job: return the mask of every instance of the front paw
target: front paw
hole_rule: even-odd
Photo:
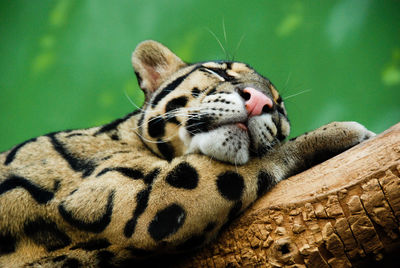
[[[327,130],[333,134],[338,141],[342,141],[345,147],[350,147],[362,142],[363,141],[375,136],[376,134],[366,128],[358,122],[334,122],[329,124],[321,128]]]
[[[346,150],[370,138],[375,136],[375,133],[369,130],[359,123],[355,122],[334,122],[317,129],[316,131],[321,140],[325,143],[326,147],[331,147],[335,148],[338,152]]]

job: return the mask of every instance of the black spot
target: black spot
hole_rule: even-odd
[[[154,98],[151,105],[153,109],[159,102],[160,101],[177,87],[192,73],[199,68],[201,68],[201,65],[200,65],[198,66],[197,66],[192,70],[188,73],[184,75],[179,77],[170,83],[161,90]]]
[[[55,257],[51,260],[54,262],[60,262],[66,259],[68,257],[65,255],[62,255]]]
[[[179,77],[173,81],[165,87],[155,96],[153,101],[152,104],[152,108],[154,108],[158,103],[160,101],[177,87],[183,82],[183,81],[190,73],[187,74],[180,77]]]
[[[131,254],[135,256],[142,257],[148,256],[154,254],[154,252],[152,251],[147,250],[139,248],[133,247],[134,246],[129,246],[125,248],[126,250],[130,251]]]
[[[63,159],[64,158],[73,170],[78,172],[82,172],[82,176],[85,177],[91,175],[94,170],[96,166],[94,162],[90,160],[86,160],[75,157],[71,152],[70,153],[66,147],[55,137],[55,133],[51,133],[47,135],[49,137],[54,148],[60,155]]]
[[[62,268],[76,268],[81,267],[81,264],[79,260],[75,258],[69,258],[67,259],[66,259],[62,266]]]
[[[139,132],[142,133],[143,121],[144,121],[145,113],[143,112],[140,117],[138,121],[137,125],[139,128]]]
[[[233,206],[230,211],[228,215],[228,223],[232,221],[232,220],[236,218],[236,217],[239,213],[242,207],[242,203],[241,201],[237,201]]]
[[[277,111],[283,115],[285,114],[283,113],[285,113],[283,108],[279,105],[274,106],[276,107]]]
[[[235,172],[231,171],[228,171],[218,175],[217,182],[217,187],[221,195],[227,199],[232,201],[239,200],[241,197],[243,193],[244,187],[244,182],[243,177],[239,174]]]
[[[142,80],[142,78],[140,74],[136,71],[134,72],[137,78],[137,79],[139,86],[141,86]]]
[[[117,133],[113,133],[111,136],[111,139],[116,141],[120,140],[120,139]]]
[[[113,167],[111,168],[106,168],[99,172],[96,176],[97,177],[101,176],[107,173],[108,172],[115,171],[120,173],[123,174],[123,175],[133,179],[140,179],[144,177],[143,173],[139,170],[134,169],[125,167]]]
[[[108,160],[114,156],[112,155],[108,155],[110,156],[106,156],[100,159],[101,161],[105,161]]]
[[[184,209],[180,205],[176,204],[173,204],[169,206],[157,212],[157,213],[153,219],[150,223],[148,229],[149,234],[155,241],[159,241],[177,232],[179,228],[183,225],[186,217],[186,213]]]
[[[208,115],[200,114],[190,114],[189,117],[190,119],[187,121],[186,126],[187,131],[192,135],[208,131],[208,128],[211,120],[209,116]]]
[[[194,87],[191,92],[191,95],[196,98],[200,95],[200,90],[196,87]]]
[[[54,194],[38,185],[25,178],[13,175],[10,176],[10,177],[3,181],[0,185],[0,195],[4,193],[19,187],[24,189],[29,192],[29,193],[35,200],[37,202],[41,204],[44,204],[51,200],[54,196]]]
[[[150,136],[154,138],[163,136],[165,132],[165,120],[159,116],[155,117],[153,117],[149,119],[148,124],[148,132]]]
[[[73,193],[77,192],[78,188],[77,188],[73,190],[68,194],[70,195],[75,194]]]
[[[283,114],[279,114],[278,119],[275,118],[277,117],[272,117],[272,119],[275,125],[276,125],[277,131],[277,137],[279,141],[282,141],[287,137],[282,134],[282,117],[285,117],[287,119]]]
[[[188,251],[196,249],[203,245],[205,241],[205,236],[203,235],[195,235],[193,236],[175,248],[179,251]]]
[[[118,126],[122,123],[126,121],[134,115],[138,114],[141,110],[139,109],[132,112],[130,113],[124,117],[113,121],[112,122],[102,126],[94,135],[95,136],[96,136],[103,133],[108,132],[112,130],[116,130]]]
[[[174,153],[174,149],[172,146],[169,142],[165,142],[160,139],[157,142],[157,147],[159,151],[162,155],[167,161],[171,161],[174,157],[175,151]]]
[[[229,82],[233,85],[237,85],[243,83],[241,81],[237,80]]]
[[[82,249],[88,251],[98,250],[101,249],[106,248],[111,245],[109,241],[108,240],[103,238],[104,239],[94,239],[87,242],[79,243],[69,249],[73,250],[78,249]]]
[[[258,185],[257,192],[257,196],[260,197],[264,194],[275,185],[275,181],[273,176],[267,172],[263,171],[262,171],[258,174],[257,187]]]
[[[114,156],[115,154],[126,153],[132,153],[132,151],[128,150],[121,150],[123,151],[119,151],[113,152]]]
[[[175,116],[171,113],[170,112],[185,106],[188,100],[187,97],[183,96],[181,97],[175,98],[167,103],[166,107],[167,119],[166,117],[167,122],[173,123],[179,125],[180,123]]]
[[[15,237],[9,233],[8,232],[4,232],[3,234],[3,229],[0,234],[0,256],[2,255],[11,253],[15,251],[17,241]]]
[[[146,184],[151,184],[158,175],[160,171],[160,169],[158,168],[156,168],[154,169],[143,178],[145,179],[143,179]]]
[[[124,235],[127,237],[131,237],[134,232],[139,216],[144,212],[148,205],[149,195],[151,191],[151,186],[147,188],[146,189],[139,192],[136,197],[137,205],[134,212],[133,217],[129,220],[125,226],[124,231]]]
[[[178,188],[182,188],[190,190],[190,189],[194,189],[197,187],[199,178],[198,179],[198,174],[195,168],[193,168],[190,164],[186,162],[183,162],[178,165],[170,172],[168,174],[166,178],[167,183],[168,183],[172,186]]]
[[[4,165],[8,165],[14,160],[17,153],[22,147],[29,143],[34,142],[38,139],[36,138],[32,138],[16,146],[12,149],[10,151],[7,156],[5,160]]]
[[[180,108],[184,107],[187,103],[188,99],[186,98],[188,97],[182,96],[181,97],[175,98],[169,101],[166,106],[166,113],[170,112],[179,108]]]
[[[180,120],[179,122],[175,116],[173,116],[169,115],[166,120],[167,120],[167,122],[173,123],[179,125],[180,125]]]
[[[87,134],[81,133],[71,133],[73,134],[66,135],[65,138],[70,138],[76,136],[87,136]]]
[[[92,222],[88,222],[84,220],[78,219],[74,217],[74,213],[66,210],[65,206],[63,201],[58,207],[59,212],[64,219],[69,223],[79,229],[95,233],[99,233],[103,231],[109,224],[111,220],[112,211],[113,209],[113,205],[114,191],[111,191],[109,195],[106,207],[105,212],[99,219]]]
[[[54,183],[53,187],[53,191],[56,192],[59,190],[61,182],[59,181],[61,180],[55,180]]]
[[[212,95],[216,93],[216,89],[215,88],[211,89],[210,91],[208,91],[206,95],[208,96]]]
[[[115,267],[112,263],[111,261],[115,254],[111,252],[106,250],[103,250],[97,253],[97,261],[98,259],[97,267],[102,268],[106,268]]]
[[[61,255],[53,258],[53,262],[59,262],[65,260],[67,257],[67,255]]]
[[[213,221],[211,222],[205,227],[204,232],[209,232],[213,230],[216,226],[216,222]]]
[[[52,251],[63,248],[69,245],[71,242],[70,238],[63,232],[59,230],[55,222],[53,222],[40,218],[26,223],[25,222],[24,230],[25,234],[30,238],[38,245],[44,246],[48,251]]]

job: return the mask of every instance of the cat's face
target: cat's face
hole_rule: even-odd
[[[139,133],[146,145],[157,154],[169,160],[177,156],[192,153],[201,153],[222,161],[238,164],[243,164],[247,162],[251,155],[261,155],[268,151],[272,146],[286,138],[290,131],[290,126],[282,99],[272,83],[246,64],[237,62],[219,61],[213,61],[186,65],[179,58],[162,45],[153,41],[147,41],[138,46],[133,55],[133,63],[142,87],[146,94],[147,102],[144,106],[139,125]]]

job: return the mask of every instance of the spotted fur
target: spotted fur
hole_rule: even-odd
[[[146,101],[142,108],[106,125],[82,130],[60,131],[29,140],[0,155],[0,267],[37,266],[61,267],[72,266],[116,266],[140,262],[147,257],[159,254],[192,250],[209,243],[228,222],[281,180],[341,152],[374,134],[355,122],[333,123],[290,141],[283,142],[291,130],[282,98],[271,82],[245,63],[220,61],[186,64],[167,48],[153,40],[140,43],[133,54],[132,60],[140,86],[145,93]],[[261,114],[252,117],[247,113],[245,105],[247,97],[244,87],[252,87],[274,101],[270,107],[264,107]]]

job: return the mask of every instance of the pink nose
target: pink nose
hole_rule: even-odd
[[[259,115],[262,113],[264,106],[268,106],[268,109],[272,109],[273,105],[273,104],[272,100],[261,92],[255,89],[250,87],[246,87],[243,91],[243,92],[248,94],[246,98],[245,105],[246,109],[248,112],[250,116],[254,116]]]

